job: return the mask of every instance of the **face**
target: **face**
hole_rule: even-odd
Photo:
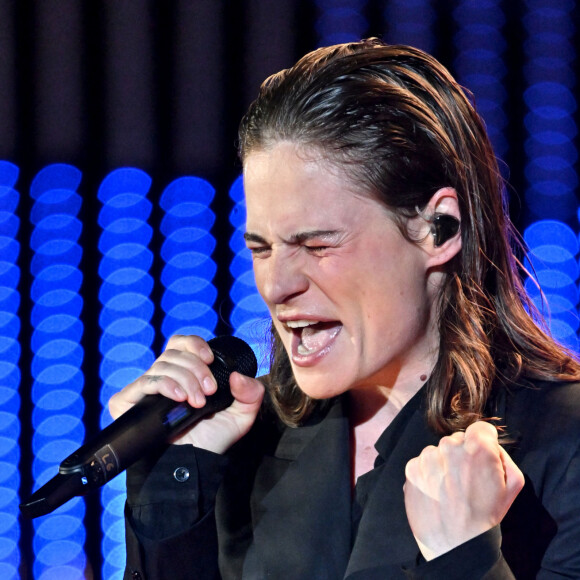
[[[419,380],[419,375],[430,372],[436,355],[437,333],[432,323],[434,298],[428,282],[426,253],[422,247],[405,239],[383,205],[356,189],[339,170],[314,151],[306,151],[288,142],[282,142],[269,149],[250,153],[245,162],[244,177],[247,211],[246,242],[252,253],[256,283],[289,356],[295,377],[301,389],[313,398],[327,398],[349,390],[376,386],[391,388],[399,381]]]

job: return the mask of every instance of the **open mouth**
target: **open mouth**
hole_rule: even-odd
[[[286,324],[292,331],[298,342],[296,349],[297,354],[301,356],[309,356],[320,353],[328,347],[340,331],[342,327],[341,323],[337,321],[330,321],[318,322],[303,320],[289,321]]]

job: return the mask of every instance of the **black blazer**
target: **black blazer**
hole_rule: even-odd
[[[148,580],[188,578],[358,579],[423,578],[459,579],[494,578],[580,578],[580,384],[539,384],[531,388],[515,387],[498,398],[490,412],[498,417],[510,442],[506,447],[526,476],[526,483],[498,531],[493,530],[428,563],[423,563],[407,521],[402,490],[405,464],[426,446],[437,443],[439,438],[425,423],[421,392],[409,402],[377,442],[379,456],[374,471],[359,478],[354,502],[350,482],[349,427],[343,400],[337,399],[326,413],[312,418],[307,425],[296,429],[282,429],[274,422],[263,420],[231,452],[215,502],[215,512],[210,506],[205,513],[194,506],[204,494],[206,476],[200,473],[186,502],[179,494],[159,503],[146,483],[129,496],[127,514],[128,579],[136,572]],[[180,461],[194,466],[196,453],[189,449],[190,458],[171,458],[172,450],[141,477],[142,483],[157,479],[157,491]],[[196,522],[161,536],[153,532],[172,502],[182,515],[187,508],[194,513]]]

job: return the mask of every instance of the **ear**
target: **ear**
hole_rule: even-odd
[[[449,187],[440,189],[432,196],[427,205],[420,213],[420,217],[426,221],[425,225],[428,229],[428,234],[423,245],[424,250],[428,253],[427,267],[440,266],[448,262],[460,252],[462,246],[459,204],[456,189]]]

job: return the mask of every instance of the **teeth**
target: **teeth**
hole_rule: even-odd
[[[313,321],[303,320],[294,320],[292,321],[287,321],[286,324],[289,328],[302,328],[314,325],[317,323]]]

